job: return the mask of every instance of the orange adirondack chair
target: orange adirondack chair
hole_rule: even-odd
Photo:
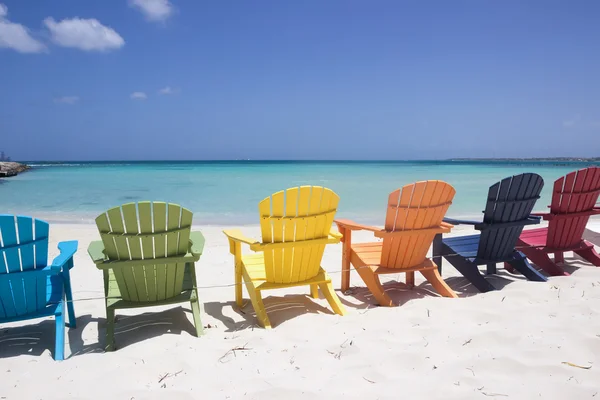
[[[600,214],[600,207],[595,206],[600,194],[600,167],[591,167],[574,171],[559,179],[554,183],[550,213],[539,213],[534,215],[542,216],[544,220],[550,221],[548,227],[523,231],[518,240],[518,246],[522,246],[521,250],[531,261],[551,275],[570,275],[556,264],[564,261],[564,252],[572,251],[596,266],[600,266],[600,255],[594,250],[594,245],[582,238],[585,229],[590,216]],[[554,253],[554,260],[549,259],[549,253]]]
[[[436,234],[450,232],[452,225],[443,222],[442,220],[455,194],[455,189],[445,182],[433,180],[414,183],[392,192],[389,196],[385,225],[385,229],[358,224],[348,220],[336,220],[339,231],[343,234],[342,291],[348,290],[350,285],[350,264],[352,264],[381,306],[391,306],[395,305],[391,299],[385,292],[379,279],[379,275],[388,274],[406,273],[406,284],[414,287],[414,272],[419,271],[432,285],[438,293],[445,297],[458,297],[440,276],[437,265],[426,256]],[[382,238],[382,242],[360,243],[351,243],[351,233],[355,230],[373,231],[375,237]]]

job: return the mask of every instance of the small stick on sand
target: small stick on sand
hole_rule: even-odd
[[[160,383],[164,380],[169,377],[173,377],[176,376],[182,372],[184,371],[182,370],[180,370],[175,373],[171,374],[172,373],[167,373],[161,377],[160,378],[158,382],[159,383]]]
[[[579,365],[569,362],[562,362],[562,364],[568,365],[574,367],[582,369],[586,369],[587,370],[592,368],[592,366],[583,366]]]
[[[237,357],[236,352],[237,351],[248,351],[252,349],[246,347],[248,343],[244,344],[246,345],[235,347],[227,351],[223,356],[219,358],[219,362],[223,362],[225,361],[221,361],[231,353],[235,356],[233,357]]]

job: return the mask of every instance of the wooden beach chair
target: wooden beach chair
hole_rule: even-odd
[[[114,350],[115,311],[121,309],[147,307],[190,302],[197,336],[202,335],[203,329],[200,317],[199,301],[196,286],[195,263],[200,259],[204,245],[204,238],[201,232],[191,232],[193,213],[177,204],[145,201],[137,203],[130,203],[112,208],[95,219],[102,240],[90,243],[88,252],[98,269],[103,270],[106,313],[107,317],[106,351]]]
[[[346,313],[332,286],[330,277],[321,266],[321,262],[326,244],[340,243],[341,235],[331,229],[339,198],[331,189],[315,186],[303,186],[275,193],[260,202],[259,207],[262,242],[244,236],[239,230],[224,230],[225,234],[228,238],[235,265],[235,296],[237,306],[243,307],[242,288],[242,279],[245,284],[259,323],[267,329],[272,328],[262,300],[261,292],[267,290],[309,285],[314,299],[319,297],[318,291],[319,287],[335,313],[342,315]],[[256,254],[242,255],[241,246],[244,242]]]
[[[59,242],[58,246],[60,253],[48,266],[48,243],[49,225],[44,221],[23,216],[0,215],[0,323],[26,320],[51,316],[55,316],[55,341],[54,360],[64,360],[65,311],[68,315],[69,327],[75,329],[76,323],[72,298],[71,284],[69,270],[74,267],[73,256],[77,250],[78,241]]]
[[[487,265],[487,274],[496,274],[496,264],[500,262],[506,262],[519,271],[530,280],[537,281],[546,281],[546,278],[530,265],[522,252],[515,249],[516,242],[524,226],[540,223],[539,217],[531,217],[530,214],[539,196],[543,186],[543,180],[538,174],[527,173],[506,178],[490,187],[482,222],[445,218],[444,221],[453,225],[471,225],[482,233],[473,235],[445,238],[438,236],[434,242],[433,249],[434,261],[442,268],[442,258],[446,258],[451,264],[481,292],[495,290],[494,286],[483,277],[479,270],[479,265]]]
[[[525,231],[519,236],[518,245],[523,247],[522,251],[531,261],[551,275],[570,275],[556,264],[564,261],[564,252],[571,251],[588,261],[596,266],[600,266],[600,256],[595,250],[593,244],[582,238],[590,216],[600,214],[600,207],[596,205],[600,192],[600,167],[591,167],[572,172],[557,180],[554,185],[549,213],[535,213],[549,222],[548,227]],[[550,252],[554,254],[554,261],[549,258]]]
[[[437,265],[426,256],[436,234],[451,232],[451,225],[443,222],[443,218],[450,205],[455,194],[455,189],[445,182],[433,180],[414,183],[392,192],[389,196],[384,229],[358,224],[349,220],[335,220],[343,237],[342,281],[341,286],[343,292],[350,288],[350,264],[352,264],[380,305],[385,306],[395,305],[391,299],[385,292],[378,277],[383,274],[392,274],[405,273],[407,286],[414,286],[414,272],[419,271],[441,296],[454,298],[458,297],[443,280],[438,272]],[[352,243],[352,231],[365,230],[373,232],[375,237],[384,239],[380,242],[360,243]]]

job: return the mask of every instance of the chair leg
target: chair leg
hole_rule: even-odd
[[[577,254],[591,263],[595,266],[600,266],[600,256],[593,247],[590,247],[590,248],[582,250],[575,251],[576,255]]]
[[[504,265],[504,269],[508,272],[514,274],[516,274],[516,270],[509,262],[505,262]]]
[[[346,311],[344,307],[341,303],[338,297],[333,288],[331,281],[318,284],[329,304],[335,313],[342,316],[346,314]]]
[[[534,268],[527,260],[524,255],[518,253],[513,256],[516,258],[508,263],[513,268],[518,271],[523,275],[529,280],[534,281],[543,282],[547,281],[547,278]]]
[[[409,288],[413,288],[415,285],[415,281],[414,272],[412,271],[410,272],[406,272],[406,284]]]
[[[455,256],[453,257],[449,257],[448,261],[466,278],[481,292],[485,293],[491,291],[496,290],[494,286],[489,283],[481,274],[478,268],[478,266],[464,259]]]
[[[115,325],[115,310],[107,307],[106,312],[107,317],[106,334],[106,338],[105,351],[114,351],[115,349],[114,337]]]
[[[65,303],[63,299],[60,312],[55,315],[55,331],[56,329],[55,338],[55,350],[54,359],[57,361],[62,361],[64,358],[64,353],[65,331],[65,319],[64,315]]]
[[[378,275],[373,272],[371,268],[366,265],[362,263],[353,263],[355,268],[363,280],[367,287],[371,292],[375,298],[378,302],[380,306],[395,306],[395,305],[389,296],[385,292],[382,286]]]
[[[557,263],[564,263],[564,253],[562,252],[556,252],[558,253],[554,253],[554,262]]]
[[[315,299],[319,299],[319,285],[317,284],[311,284],[310,287],[311,297]]]
[[[442,234],[436,234],[433,241],[432,248],[432,259],[434,263],[438,266],[438,271],[441,275],[442,271],[442,265],[443,259],[442,255],[443,243],[443,238]]]
[[[251,291],[249,286],[248,291],[250,296],[251,302],[256,313],[256,317],[260,325],[267,329],[271,329],[272,327],[267,315],[266,309],[265,309],[260,291],[253,288]]]
[[[242,269],[241,260],[235,267],[235,298],[236,304],[239,308],[243,307],[243,301],[242,274]]]
[[[271,329],[271,324],[268,318],[266,310],[264,306],[260,290],[256,289],[252,281],[247,273],[243,267],[242,269],[243,277],[251,302],[256,314],[256,317],[260,325],[267,329]]]
[[[529,248],[527,249],[521,249],[521,252],[525,254],[535,265],[541,268],[545,271],[552,276],[569,276],[570,274],[566,272],[549,258],[548,254],[542,251],[535,248]]]
[[[444,297],[454,298],[458,297],[456,293],[450,288],[442,278],[437,268],[434,269],[422,270],[421,273],[440,295]]]
[[[197,293],[196,292],[196,297],[191,300],[190,302],[197,336],[198,337],[202,336],[204,333],[203,325],[201,320],[200,313],[200,307],[199,302],[197,297]]]
[[[71,288],[70,279],[64,279],[65,284],[66,304],[68,315],[68,322],[69,328],[76,328],[76,318],[75,316],[73,300]]]
[[[351,269],[350,271],[351,257],[351,246],[346,242],[350,239],[346,237],[346,241],[344,243],[342,251],[342,261],[341,284],[341,291],[345,292],[349,290],[350,284],[350,275]]]

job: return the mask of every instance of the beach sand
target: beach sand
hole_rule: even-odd
[[[222,227],[196,227],[206,235],[207,245],[197,268],[205,336],[196,338],[188,305],[122,311],[117,314],[116,352],[104,353],[105,315],[103,296],[102,275],[87,255],[88,242],[100,239],[94,225],[51,225],[51,256],[57,255],[57,241],[79,239],[79,246],[72,277],[78,328],[67,330],[64,362],[53,362],[54,322],[52,318],[0,325],[1,399],[199,399],[395,399],[402,398],[453,399],[567,399],[600,398],[600,270],[567,253],[566,268],[573,276],[550,278],[547,283],[529,282],[500,268],[498,275],[489,279],[501,290],[480,295],[448,263],[444,263],[444,278],[459,295],[460,299],[439,298],[419,275],[414,290],[394,281],[403,275],[386,276],[390,295],[402,305],[394,308],[377,307],[356,272],[352,272],[351,291],[339,295],[348,312],[344,317],[333,314],[324,299],[311,300],[308,287],[264,293],[265,303],[274,329],[267,331],[257,326],[250,303],[240,311],[234,307],[233,262]],[[341,245],[329,245],[322,264],[329,271],[336,288],[340,286]],[[244,233],[258,237],[258,226],[243,228]],[[357,233],[352,240],[370,240],[369,233]],[[600,233],[600,223],[596,220],[587,227]],[[471,231],[456,228],[452,234],[464,234]]]

